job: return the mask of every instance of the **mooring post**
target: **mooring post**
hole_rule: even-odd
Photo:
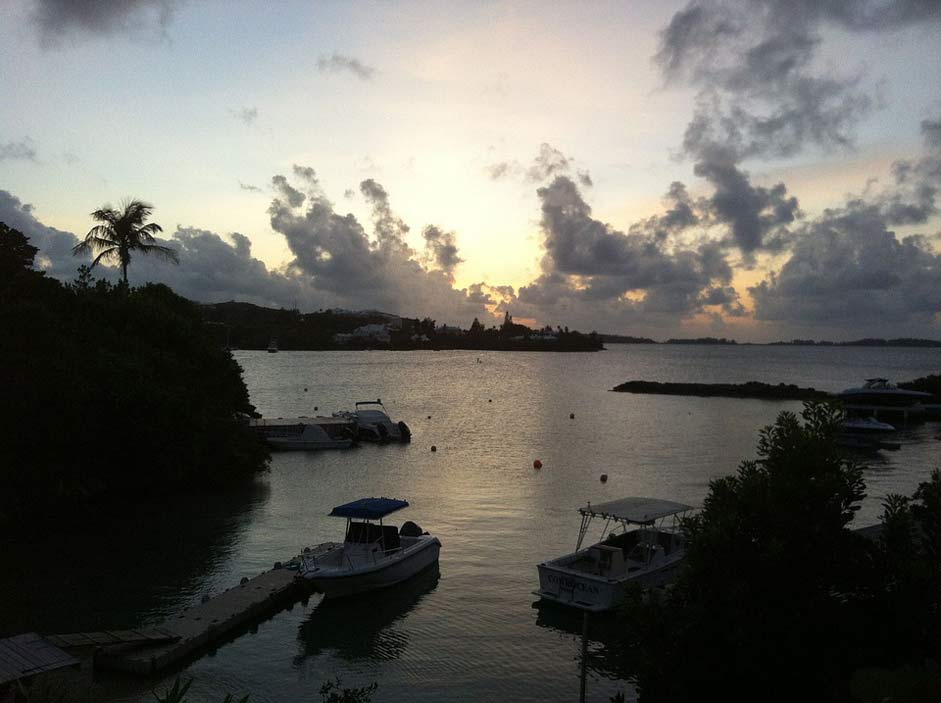
[[[585,703],[587,671],[588,642],[589,610],[583,611],[583,625],[582,636],[581,659],[580,684],[580,695],[579,699],[580,703]]]

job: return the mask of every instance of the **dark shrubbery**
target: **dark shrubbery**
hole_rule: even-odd
[[[92,284],[86,268],[75,284],[65,286],[28,267],[36,251],[19,232],[2,225],[0,239],[0,382],[5,398],[0,415],[0,529],[41,527],[48,522],[88,514],[103,506],[198,487],[221,486],[266,468],[268,454],[249,429],[236,421],[237,414],[253,412],[239,366],[204,327],[198,307],[160,284],[134,289],[101,281]]]
[[[628,665],[636,672],[642,701],[687,700],[716,697],[723,700],[851,700],[851,680],[864,668],[914,666],[920,671],[941,652],[941,561],[941,471],[919,487],[912,500],[897,495],[886,498],[882,535],[871,541],[848,529],[865,491],[861,468],[841,454],[834,441],[842,414],[827,404],[806,403],[802,422],[792,413],[781,413],[774,425],[762,430],[757,461],[744,461],[735,475],[712,480],[702,512],[686,522],[690,546],[679,578],[671,590],[645,600],[636,592],[625,608],[629,646],[625,651]],[[882,676],[883,684],[891,687],[893,678]]]

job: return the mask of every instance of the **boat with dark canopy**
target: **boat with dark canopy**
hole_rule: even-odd
[[[342,543],[329,542],[305,549],[300,559],[299,573],[329,597],[345,596],[390,586],[401,582],[417,574],[438,561],[440,541],[413,522],[407,521],[399,528],[384,523],[384,517],[409,506],[407,501],[381,497],[377,498],[364,498],[335,507],[328,515],[346,519],[345,539]]]

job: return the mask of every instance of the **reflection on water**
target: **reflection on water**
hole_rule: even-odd
[[[0,637],[29,630],[50,633],[132,628],[158,621],[200,597],[212,575],[226,559],[252,521],[253,514],[270,498],[268,482],[261,480],[220,494],[180,497],[158,503],[148,501],[78,529],[41,538],[20,538],[0,544],[4,565],[0,570]]]
[[[389,588],[348,598],[323,599],[299,628],[298,636],[302,649],[294,664],[300,664],[306,658],[329,652],[351,662],[358,660],[393,660],[402,657],[408,644],[408,634],[396,628],[396,623],[406,617],[437,586],[440,576],[439,565],[435,563],[406,581]]]
[[[632,676],[630,663],[625,655],[623,622],[613,614],[589,615],[588,636],[588,671],[604,678],[614,680],[629,680]],[[535,624],[569,641],[575,646],[580,647],[583,633],[583,613],[572,609],[549,605],[537,606],[533,604],[537,614]]]

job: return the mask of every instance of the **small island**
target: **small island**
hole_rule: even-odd
[[[712,397],[750,398],[780,400],[820,400],[832,397],[829,393],[811,388],[801,388],[793,384],[780,383],[776,385],[753,381],[740,384],[724,383],[665,383],[650,381],[635,381],[624,382],[611,390],[617,392]]]

